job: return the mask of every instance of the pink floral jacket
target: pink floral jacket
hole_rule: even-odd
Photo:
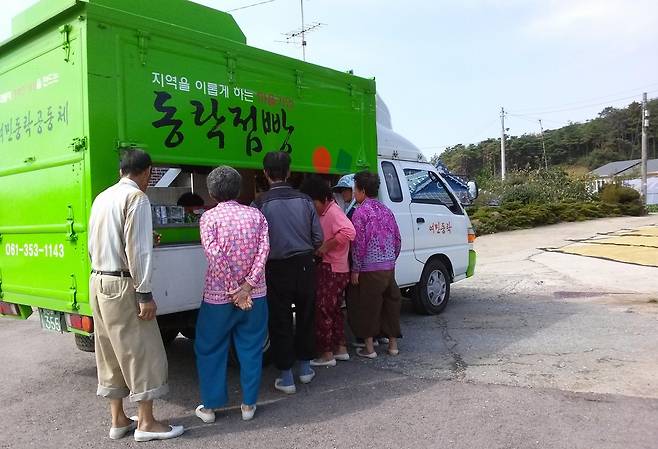
[[[253,287],[251,298],[258,298],[266,296],[266,288],[264,271],[269,252],[268,224],[265,218],[257,209],[241,205],[233,200],[221,203],[204,213],[200,220],[201,241],[208,261],[203,300],[213,304],[225,304],[230,302],[228,292],[237,289],[242,283],[246,282]]]

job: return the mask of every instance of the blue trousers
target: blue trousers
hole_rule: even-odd
[[[229,347],[232,339],[240,364],[240,379],[244,404],[253,406],[257,402],[262,372],[262,350],[267,334],[268,313],[267,298],[253,299],[253,308],[249,311],[244,311],[231,304],[209,304],[204,301],[199,311],[196,326],[195,351],[202,403],[206,408],[219,408],[225,406],[228,401],[227,370]]]

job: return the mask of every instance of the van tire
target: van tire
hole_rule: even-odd
[[[446,308],[450,295],[450,282],[451,278],[449,272],[442,261],[438,259],[431,259],[426,265],[421,276],[419,284],[414,288],[413,303],[415,311],[420,314],[431,315],[439,314]]]
[[[95,352],[95,341],[93,335],[87,336],[78,334],[74,334],[75,342],[76,346],[80,351],[87,352],[91,352],[91,353]]]

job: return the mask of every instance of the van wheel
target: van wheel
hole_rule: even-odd
[[[82,351],[87,352],[91,352],[91,353],[95,352],[95,341],[93,335],[87,336],[76,334],[74,334],[75,342],[77,348]]]
[[[442,312],[447,305],[450,294],[450,275],[444,264],[439,260],[434,259],[428,262],[424,269],[419,283],[414,290],[413,302],[416,312],[427,315],[438,314]]]

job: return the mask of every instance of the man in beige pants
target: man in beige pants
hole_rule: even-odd
[[[136,149],[124,151],[121,161],[120,181],[97,196],[92,206],[88,230],[88,244],[91,261],[90,298],[95,325],[95,350],[98,374],[98,395],[110,399],[112,422],[109,438],[118,439],[135,429],[135,441],[163,440],[180,436],[184,430],[182,426],[168,426],[155,420],[153,413],[153,400],[168,393],[168,368],[166,355],[155,316],[157,308],[151,292],[153,234],[150,202],[145,193],[151,174],[151,158],[146,152]],[[126,417],[123,407],[123,398],[128,397],[133,402],[138,402],[138,419]]]

